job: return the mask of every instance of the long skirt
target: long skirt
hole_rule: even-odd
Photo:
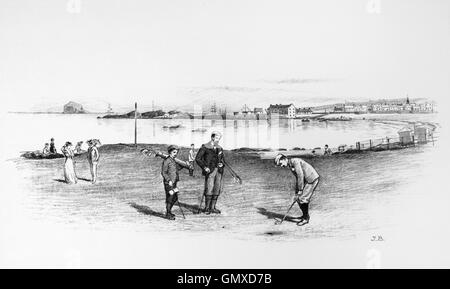
[[[64,167],[64,174],[65,182],[69,184],[73,184],[77,183],[77,177],[75,171],[74,163],[72,158],[66,158],[65,164]]]

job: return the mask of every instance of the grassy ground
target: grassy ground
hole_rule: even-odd
[[[290,219],[279,227],[274,225],[275,218],[281,218],[292,201],[294,178],[289,170],[275,167],[272,160],[262,160],[253,154],[227,151],[225,155],[228,162],[243,179],[243,185],[235,183],[229,174],[225,174],[224,191],[217,203],[223,215],[212,215],[196,214],[203,189],[204,180],[197,166],[194,177],[190,177],[185,169],[181,172],[180,201],[187,219],[182,219],[180,209],[175,207],[176,221],[170,221],[163,218],[165,199],[160,172],[161,159],[143,156],[138,150],[146,145],[141,144],[137,150],[129,145],[103,145],[100,149],[99,182],[94,185],[90,183],[90,173],[85,155],[76,157],[76,170],[79,177],[78,184],[68,185],[63,182],[63,159],[45,160],[16,160],[16,165],[23,179],[22,186],[26,193],[25,204],[33,219],[60,223],[73,227],[87,226],[98,229],[124,228],[139,231],[169,232],[178,231],[203,234],[221,233],[240,238],[255,238],[290,239],[318,237],[331,237],[348,238],[389,225],[394,221],[389,214],[382,214],[392,203],[402,199],[398,192],[401,187],[409,184],[421,176],[420,165],[426,157],[429,148],[421,147],[402,150],[306,159],[320,172],[321,180],[311,205],[311,223],[299,229]],[[188,149],[182,149],[179,158],[187,159]],[[300,211],[296,205],[289,215],[298,216]],[[165,150],[166,146],[152,145],[156,149]]]

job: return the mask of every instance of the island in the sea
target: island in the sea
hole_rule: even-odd
[[[191,119],[194,117],[191,114],[173,110],[168,112],[164,112],[163,110],[155,110],[142,113],[138,112],[134,112],[136,111],[134,110],[124,114],[109,114],[102,117],[97,117],[99,118],[112,119],[132,119],[136,117],[136,118],[141,119],[178,119],[176,118],[183,119]]]
[[[64,105],[63,109],[63,113],[66,114],[83,114],[88,112],[83,108],[83,107],[81,104],[71,101]]]

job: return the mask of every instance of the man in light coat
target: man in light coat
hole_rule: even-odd
[[[274,161],[277,166],[285,167],[289,167],[296,179],[295,196],[294,200],[298,203],[300,208],[302,212],[302,216],[297,224],[297,225],[302,226],[309,223],[310,218],[309,211],[309,205],[310,201],[319,182],[319,175],[312,165],[300,158],[294,158],[288,159],[284,154],[278,154]]]
[[[87,154],[88,161],[90,166],[91,178],[92,176],[91,180],[92,184],[95,184],[97,180],[97,171],[100,155],[97,147],[100,143],[97,139],[92,139],[87,141],[87,143],[89,146]]]

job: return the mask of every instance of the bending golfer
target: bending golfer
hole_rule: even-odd
[[[275,165],[283,167],[289,167],[294,175],[296,179],[295,197],[294,201],[298,203],[300,208],[302,212],[302,216],[297,224],[298,226],[302,226],[309,223],[310,218],[309,213],[309,203],[312,196],[318,184],[319,180],[319,175],[312,165],[300,158],[294,158],[288,159],[284,154],[278,154],[275,159]]]

